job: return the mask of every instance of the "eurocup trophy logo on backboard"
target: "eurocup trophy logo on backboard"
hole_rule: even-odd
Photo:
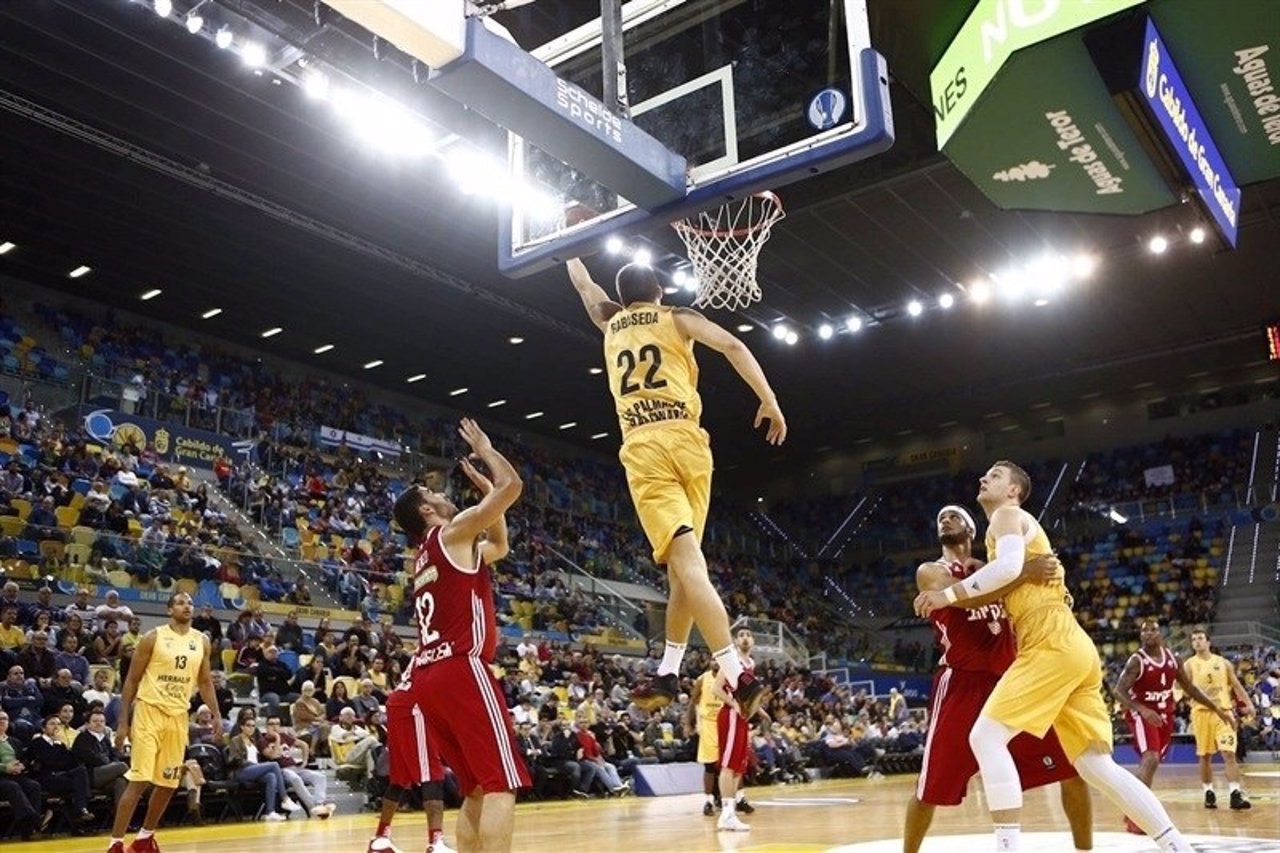
[[[1145,90],[1149,99],[1155,99],[1158,85],[1160,59],[1158,43],[1153,39],[1148,45],[1146,74],[1145,79]]]
[[[811,101],[807,111],[807,118],[810,124],[817,130],[826,130],[839,125],[848,109],[848,99],[841,90],[833,88],[821,90]]]

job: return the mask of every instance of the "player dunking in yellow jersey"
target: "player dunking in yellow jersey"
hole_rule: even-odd
[[[1065,753],[1082,778],[1134,820],[1167,853],[1190,853],[1190,849],[1153,793],[1112,759],[1112,726],[1102,695],[1102,667],[1094,644],[1075,619],[1061,569],[1045,583],[1017,584],[1026,558],[1053,554],[1048,538],[1035,518],[1020,507],[1029,495],[1032,482],[1024,470],[1010,461],[999,461],[981,478],[978,499],[989,520],[986,542],[989,563],[965,579],[940,590],[923,591],[915,600],[916,612],[923,616],[943,606],[963,606],[1000,592],[1017,640],[1017,655],[992,692],[970,734],[970,743],[980,768],[982,782],[995,827],[995,851],[1019,851],[1022,789],[1008,743],[1021,731],[1041,738],[1053,726]]]
[[[117,807],[108,853],[126,853],[123,837],[144,789],[153,786],[140,833],[127,849],[128,853],[153,853],[158,850],[153,833],[181,779],[188,738],[188,710],[193,687],[198,687],[202,702],[214,711],[213,728],[215,740],[221,740],[222,721],[210,670],[210,643],[204,634],[192,628],[193,604],[190,594],[176,593],[168,598],[169,624],[148,631],[136,649],[123,689],[115,746],[122,751],[126,737],[131,741],[131,767],[125,777],[130,781]]]
[[[606,367],[622,434],[621,459],[639,521],[651,544],[655,563],[667,565],[670,590],[666,619],[666,649],[655,680],[632,691],[636,705],[648,711],[669,704],[678,693],[678,672],[693,624],[698,625],[746,717],[752,716],[765,694],[762,685],[744,671],[732,642],[727,612],[710,579],[700,545],[709,508],[712,465],[708,434],[699,426],[702,403],[697,389],[698,369],[693,350],[696,342],[722,353],[760,400],[754,426],[768,421],[767,442],[777,445],[786,439],[786,423],[772,389],[754,356],[739,339],[693,310],[661,305],[663,291],[650,267],[632,263],[617,272],[618,303],[610,299],[578,259],[568,262],[569,276],[594,324],[603,332]]]
[[[1244,705],[1246,717],[1254,716],[1255,709],[1229,661],[1211,651],[1209,636],[1204,628],[1197,628],[1189,635],[1195,654],[1184,662],[1183,671],[1195,686],[1212,702],[1212,706],[1192,704],[1191,721],[1195,739],[1206,808],[1217,808],[1216,795],[1213,789],[1212,758],[1215,753],[1221,753],[1229,790],[1230,808],[1236,810],[1248,809],[1252,807],[1240,789],[1240,772],[1236,757],[1238,721],[1235,726],[1225,723],[1215,712],[1215,708],[1230,714],[1234,712],[1233,696]]]

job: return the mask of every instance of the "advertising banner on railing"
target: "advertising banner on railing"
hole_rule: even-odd
[[[131,443],[140,451],[150,446],[161,463],[211,468],[218,458],[224,456],[234,461],[249,454],[255,443],[252,439],[239,440],[212,432],[107,409],[81,406],[76,409],[82,428],[89,439],[102,445],[117,449]]]
[[[398,457],[403,451],[403,447],[394,440],[380,439],[326,426],[321,426],[319,431],[321,444],[328,447],[337,447],[345,445],[358,452],[380,452],[387,456]]]

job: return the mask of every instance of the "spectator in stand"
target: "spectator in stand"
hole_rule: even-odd
[[[361,720],[368,720],[379,710],[382,703],[374,694],[373,690],[374,686],[371,679],[365,678],[360,682],[358,694],[352,698],[349,704],[356,712],[357,718]]]
[[[302,808],[288,796],[281,767],[273,761],[261,756],[256,741],[256,716],[242,712],[248,709],[243,709],[235,728],[236,732],[227,745],[228,765],[236,782],[243,784],[264,783],[266,808],[263,817],[264,821],[283,821],[288,819],[277,811],[278,806],[291,814]]]
[[[328,753],[328,735],[330,728],[326,713],[326,709],[319,696],[315,684],[308,679],[300,684],[300,696],[290,708],[290,719],[298,736],[309,743],[313,754],[319,755]]]
[[[251,616],[248,628],[248,636],[255,636],[264,639],[272,632],[272,628],[261,607],[255,607],[251,612]]]
[[[107,723],[109,727],[115,720],[115,716],[118,711],[118,704],[119,694],[112,693],[112,672],[104,667],[92,671],[92,686],[84,689],[81,695],[88,707],[98,703],[107,712]]]
[[[211,641],[211,648],[216,651],[225,647],[221,622],[214,614],[212,606],[207,604],[202,607],[200,614],[192,620],[192,627],[205,633]],[[221,667],[220,655],[214,654],[213,663],[215,667]]]
[[[4,605],[0,613],[0,649],[17,654],[26,644],[26,637],[24,629],[18,623],[19,609],[15,606]]]
[[[66,542],[67,533],[59,529],[55,512],[55,503],[53,497],[48,496],[41,499],[39,503],[33,506],[26,520],[27,524],[24,534],[25,538],[39,542],[51,540]]]
[[[118,670],[121,654],[121,636],[118,622],[114,619],[109,619],[105,624],[105,628],[95,636],[92,644],[93,652],[91,663],[107,664]]]
[[[120,623],[127,625],[134,615],[131,609],[120,602],[119,593],[113,589],[106,593],[104,604],[98,605],[95,609],[94,625],[96,631],[102,631],[112,623],[116,624],[117,629],[122,627]]]
[[[34,614],[34,623],[26,630],[25,639],[25,645],[29,647],[36,632],[44,632],[52,640],[54,630],[51,621],[50,614],[45,611],[41,611]]]
[[[52,589],[46,584],[38,588],[36,601],[28,604],[25,610],[25,618],[19,620],[29,626],[34,626],[42,613],[49,619],[49,625],[56,623],[61,615],[60,609],[52,604]]]
[[[48,686],[42,688],[43,703],[42,710],[44,715],[59,713],[64,706],[69,705],[74,709],[72,719],[63,721],[77,727],[82,724],[87,705],[80,690],[73,681],[70,670],[59,669]]]
[[[335,680],[332,686],[329,698],[326,703],[326,718],[332,722],[336,722],[339,718],[342,709],[351,709],[354,715],[354,708],[348,694],[345,682]]]
[[[143,634],[141,630],[141,618],[135,615],[128,620],[128,629],[121,637],[120,648],[121,652],[120,671],[121,679],[127,678],[135,650],[143,638]]]
[[[43,699],[35,680],[26,678],[23,668],[15,664],[9,668],[6,680],[0,690],[0,705],[10,718],[10,729],[20,740],[40,730]]]
[[[71,747],[72,754],[90,773],[90,790],[110,793],[114,802],[117,806],[129,782],[123,777],[130,767],[116,752],[112,744],[113,736],[111,731],[107,729],[105,712],[99,708],[89,712],[87,725],[76,735]]]
[[[337,807],[327,799],[327,779],[323,773],[305,768],[310,756],[305,742],[296,740],[292,732],[282,726],[280,716],[268,715],[265,732],[259,736],[258,745],[260,754],[266,758],[277,762],[281,767],[287,787],[294,793],[308,815],[324,819],[332,815]],[[295,749],[300,756],[295,759]]]
[[[291,692],[304,693],[304,684],[309,681],[312,683],[313,691],[316,699],[322,703],[327,701],[327,690],[330,674],[323,656],[315,654],[305,667],[300,667],[294,675],[291,685]]]
[[[304,636],[302,628],[298,621],[296,611],[291,611],[286,616],[285,621],[276,632],[275,644],[281,648],[293,651],[299,654],[303,654],[311,651],[304,645]]]
[[[588,714],[584,708],[575,714],[574,735],[577,741],[578,750],[576,755],[581,771],[578,788],[591,794],[594,782],[598,779],[605,790],[612,795],[622,795],[629,792],[629,788],[623,784],[616,767],[604,759],[599,741],[588,726]]]
[[[29,774],[26,766],[18,757],[14,742],[9,739],[9,715],[0,710],[0,800],[8,802],[12,813],[11,831],[23,841],[29,841],[40,826],[40,820],[43,809],[43,791],[37,781]]]
[[[96,607],[90,604],[90,591],[88,587],[78,586],[74,596],[73,603],[66,606],[62,619],[63,623],[70,623],[73,616],[80,620],[80,629],[84,630],[84,625],[92,625],[96,614]]]
[[[248,610],[240,612],[235,622],[230,625],[227,632],[227,638],[230,643],[231,647],[238,650],[244,646],[252,632],[249,627],[252,620],[252,615]]]
[[[78,638],[75,634],[64,630],[59,637],[61,644],[61,649],[55,653],[55,661],[57,669],[67,669],[71,674],[72,680],[83,689],[89,685],[91,680],[90,667],[87,658],[79,651]]]
[[[215,696],[219,709],[225,709],[225,713],[222,714],[225,732],[229,734],[233,726],[231,719],[231,711],[235,706],[235,696],[228,684],[228,676],[223,670],[212,670],[211,675],[214,686]],[[190,706],[190,713],[195,713],[201,704],[199,696],[194,696]]]
[[[275,644],[263,648],[262,659],[257,665],[255,672],[260,703],[266,707],[268,716],[279,716],[281,702],[292,703],[300,694],[291,691],[290,687],[293,674],[287,665],[280,661],[280,650]]]
[[[59,648],[63,648],[64,636],[70,635],[76,638],[78,650],[88,658],[91,664],[95,662],[92,657],[94,635],[85,628],[85,624],[91,624],[91,616],[89,622],[83,621],[80,616],[75,613],[70,613],[67,618],[65,625],[58,631],[57,642]]]
[[[557,719],[547,725],[548,738],[544,742],[546,766],[550,769],[565,774],[572,782],[572,791],[575,797],[584,798],[589,796],[589,791],[581,786],[584,778],[589,777],[588,783],[595,778],[597,771],[584,769],[580,756],[581,748],[574,733],[567,728],[561,720]]]
[[[304,575],[299,574],[287,598],[292,603],[301,606],[310,606],[312,601],[310,591],[307,585],[307,580]]]
[[[43,688],[49,685],[57,671],[56,659],[49,647],[49,635],[43,631],[38,631],[32,635],[31,644],[24,649],[18,654],[17,661],[28,677],[36,679],[39,686]]]
[[[347,676],[358,679],[363,678],[365,669],[365,659],[361,650],[361,645],[359,637],[349,633],[344,646],[329,659],[328,667],[335,677],[342,677]]]
[[[217,734],[212,711],[207,705],[201,704],[196,710],[193,718],[188,727],[188,738],[190,743],[209,744],[216,744],[215,735]]]
[[[64,810],[68,820],[78,834],[82,834],[85,828],[96,819],[88,809],[90,785],[88,771],[71,752],[60,737],[63,724],[57,715],[51,715],[44,720],[41,733],[32,738],[25,753],[35,779],[44,791],[64,798]]]
[[[237,654],[233,670],[238,673],[256,674],[258,666],[263,659],[262,642],[261,636],[251,634],[247,639],[246,643],[242,646]]]
[[[339,713],[336,724],[331,727],[329,734],[330,746],[346,746],[341,763],[345,766],[362,768],[365,778],[373,773],[374,765],[374,750],[382,743],[376,734],[358,720],[355,710],[349,706],[344,706]]]

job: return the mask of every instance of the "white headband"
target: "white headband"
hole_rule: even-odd
[[[961,516],[968,527],[971,534],[976,536],[976,525],[971,515],[964,507],[957,505],[948,505],[939,510],[936,521],[940,522],[943,514],[949,511],[954,512]]]

